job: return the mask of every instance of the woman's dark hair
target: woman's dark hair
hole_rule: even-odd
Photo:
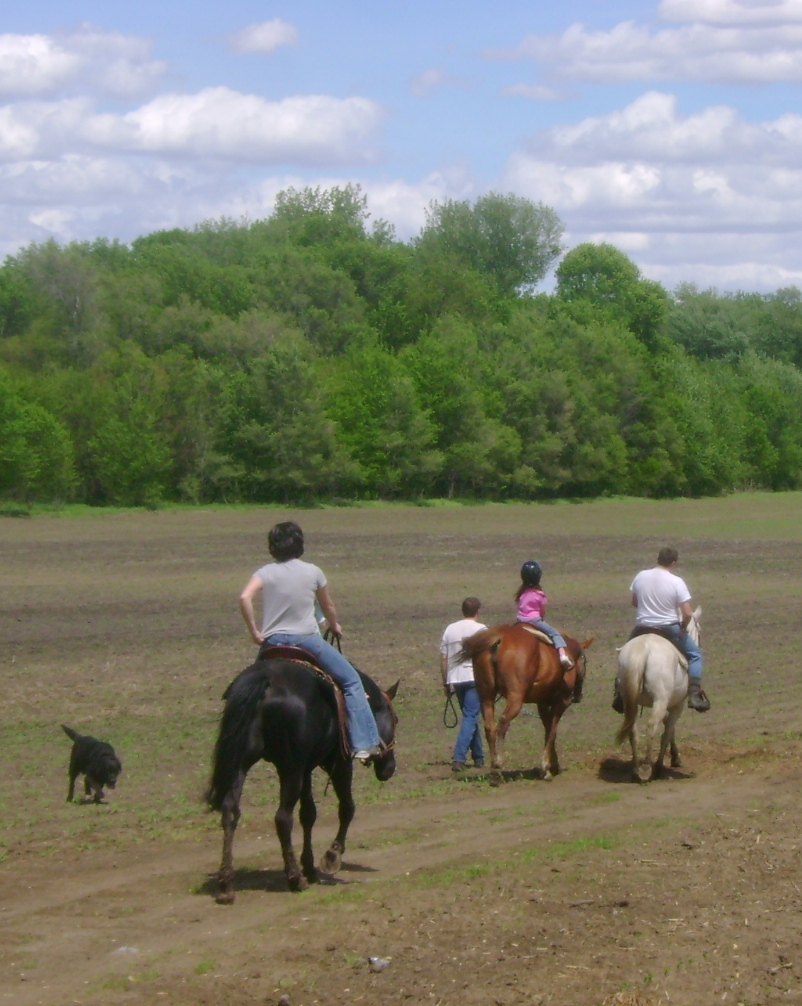
[[[298,524],[293,521],[287,521],[276,524],[268,533],[268,547],[271,555],[278,563],[302,556],[304,551],[304,538],[302,530]]]

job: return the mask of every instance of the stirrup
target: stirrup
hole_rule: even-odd
[[[704,712],[709,710],[711,706],[709,699],[701,686],[688,689],[688,707],[699,712]]]

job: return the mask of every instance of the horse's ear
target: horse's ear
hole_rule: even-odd
[[[400,683],[400,678],[397,682],[384,692],[390,701],[394,700],[398,690]]]
[[[583,651],[588,649],[592,644],[595,638],[596,637],[592,637],[581,643],[581,648]]]

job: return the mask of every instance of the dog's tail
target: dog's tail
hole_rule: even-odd
[[[80,739],[80,735],[75,731],[66,725],[62,724],[62,728],[70,739],[75,742]]]

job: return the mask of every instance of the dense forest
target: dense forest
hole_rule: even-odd
[[[371,222],[358,186],[282,192],[271,217],[254,222],[216,221],[141,237],[129,245],[107,241],[33,244],[6,260],[0,271],[0,498],[24,503],[54,501],[156,506],[165,501],[282,502],[447,496],[519,500],[623,494],[646,496],[704,495],[750,487],[784,490],[802,485],[802,296],[795,287],[767,295],[702,291],[689,283],[671,292],[643,277],[630,258],[609,244],[583,244],[563,255],[561,221],[549,207],[505,194],[432,205],[418,238],[402,243],[384,221]],[[558,261],[554,293],[533,292]]]

